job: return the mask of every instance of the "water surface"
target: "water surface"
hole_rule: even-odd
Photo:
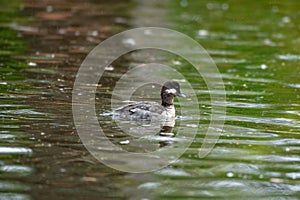
[[[300,83],[299,26],[299,3],[295,2],[264,1],[256,2],[174,0],[176,1],[114,1],[110,3],[103,1],[66,1],[55,2],[25,1],[9,5],[16,11],[12,18],[3,20],[1,30],[10,31],[17,37],[5,39],[11,43],[1,50],[1,101],[0,168],[1,174],[0,185],[1,199],[175,199],[298,199],[300,192],[299,182],[300,176],[299,162],[300,126]],[[202,145],[211,114],[209,92],[219,93],[223,91],[208,91],[204,81],[192,70],[190,65],[179,57],[155,51],[135,52],[116,61],[101,80],[102,86],[97,89],[97,108],[100,113],[110,110],[110,98],[114,85],[120,76],[132,67],[149,60],[168,64],[179,70],[191,83],[199,99],[200,120],[183,116],[177,120],[176,130],[181,128],[179,124],[189,124],[190,130],[195,128],[200,124],[198,134],[189,148],[176,162],[156,172],[141,174],[132,174],[120,172],[103,165],[93,158],[80,141],[73,123],[71,109],[71,93],[76,73],[85,56],[100,42],[112,35],[128,28],[148,25],[167,27],[183,32],[199,42],[213,58],[219,69],[226,88],[227,100],[226,107],[227,111],[224,131],[212,152],[205,158],[198,158],[198,148]],[[107,119],[99,117],[109,138],[116,144],[130,139]],[[122,148],[132,151],[144,151],[142,144],[150,143],[158,146],[161,138],[154,136],[141,139],[138,143],[125,143]],[[132,100],[158,100],[157,87],[149,93],[137,92]],[[176,148],[179,142],[174,136],[173,143],[167,148]],[[195,105],[187,105],[187,112],[193,110]]]

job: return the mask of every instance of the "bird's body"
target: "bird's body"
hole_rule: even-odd
[[[137,119],[148,120],[154,117],[158,117],[163,116],[163,118],[167,117],[170,118],[174,118],[175,116],[175,110],[174,105],[167,106],[167,107],[161,105],[160,103],[152,101],[141,101],[143,102],[139,102],[126,105],[115,110],[114,111],[114,115],[116,115],[123,118],[128,117],[132,119]]]
[[[152,101],[145,101],[133,103],[118,108],[113,111],[113,119],[124,119],[138,121],[145,121],[149,120],[153,121],[153,119],[160,121],[175,121],[175,116],[174,97],[179,96],[184,97],[184,95],[180,92],[180,88],[178,82],[174,81],[168,81],[162,86],[161,93],[161,103],[156,102]]]

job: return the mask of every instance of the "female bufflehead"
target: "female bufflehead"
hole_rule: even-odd
[[[185,97],[185,95],[181,93],[179,83],[175,81],[168,81],[162,86],[161,93],[161,104],[157,102],[148,101],[144,101],[130,104],[119,108],[113,111],[113,116],[116,118],[126,118],[132,120],[151,120],[154,118],[163,120],[175,120],[175,116],[174,97],[178,96],[181,97]]]

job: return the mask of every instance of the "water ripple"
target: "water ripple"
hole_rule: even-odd
[[[300,128],[300,122],[295,120],[296,119],[280,118],[262,118],[264,117],[259,118],[253,117],[243,116],[239,116],[227,115],[226,118],[226,120],[230,121],[247,122],[261,124],[270,124],[275,125],[292,127],[296,128]]]
[[[22,114],[31,115],[44,115],[45,113],[38,112],[31,109],[15,109],[13,110],[4,110],[0,111],[0,113],[5,114],[14,114],[18,115]]]
[[[30,148],[18,147],[8,147],[0,146],[0,154],[28,154],[32,153],[32,150]]]

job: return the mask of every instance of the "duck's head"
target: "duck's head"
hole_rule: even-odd
[[[174,97],[178,96],[181,97],[185,97],[185,96],[180,90],[180,86],[178,82],[174,81],[168,81],[167,83],[166,81],[162,87],[161,91],[161,95],[162,105],[164,106],[168,106],[173,105],[174,101]]]

